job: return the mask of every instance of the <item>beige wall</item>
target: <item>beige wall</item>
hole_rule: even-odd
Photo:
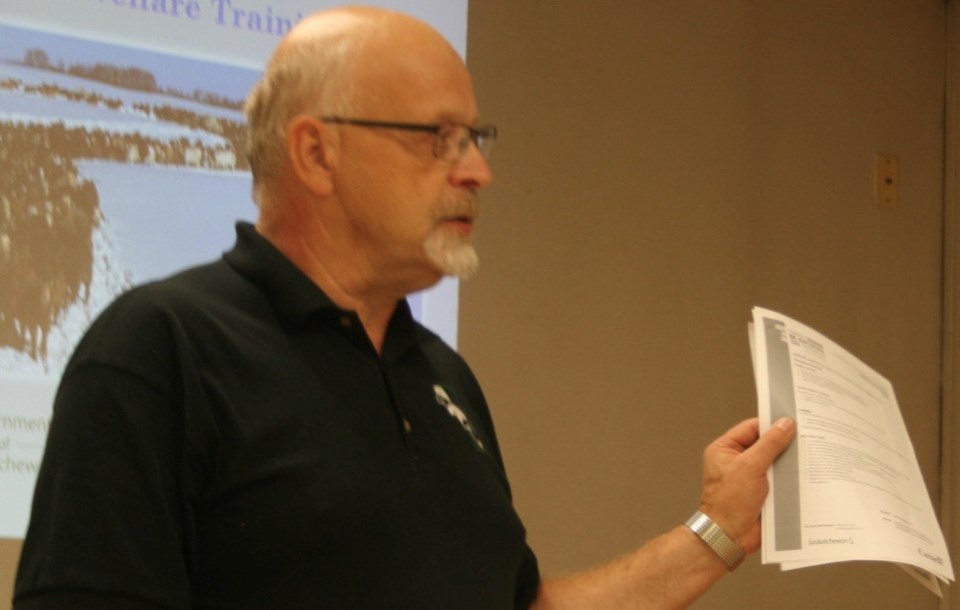
[[[21,545],[19,541],[0,539],[0,608],[9,608],[12,597],[12,581],[14,577]]]
[[[960,466],[957,461],[960,456],[960,417],[957,412],[960,407],[960,299],[957,292],[960,287],[960,220],[960,209],[960,5],[955,1],[950,3],[948,11],[948,63],[945,164],[946,172],[945,188],[944,319],[943,398],[942,473],[943,511],[941,517],[954,562],[960,561]],[[960,592],[950,591],[942,610],[960,610]]]
[[[483,264],[480,276],[462,288],[461,349],[477,371],[494,411],[518,505],[546,572],[579,569],[611,557],[684,520],[697,504],[700,451],[720,431],[756,410],[745,325],[752,305],[765,305],[805,321],[848,347],[892,380],[936,504],[938,490],[943,182],[943,111],[946,8],[942,0],[738,1],[713,2],[473,0],[470,11],[468,57],[484,114],[502,129],[494,157],[495,181],[483,200],[478,238]],[[936,599],[890,565],[840,565],[784,574],[754,558],[695,605],[699,608],[784,608],[936,609]],[[901,169],[900,207],[879,211],[873,192],[875,153],[896,153]]]
[[[944,4],[938,0],[672,1],[473,0],[470,7],[469,60],[484,113],[503,130],[494,158],[497,180],[485,195],[478,239],[483,259],[482,275],[462,288],[461,348],[484,383],[498,426],[519,507],[546,572],[564,572],[600,562],[685,519],[697,504],[700,450],[711,438],[756,408],[745,329],[751,306],[759,303],[804,320],[844,344],[892,380],[933,495],[938,495],[941,265],[943,185]],[[701,609],[934,609],[938,603],[905,575],[888,565],[839,565],[783,574],[753,558],[694,606]],[[878,211],[873,198],[873,158],[878,150],[899,155],[902,179],[899,209]],[[0,600],[8,599],[18,543],[0,541]]]

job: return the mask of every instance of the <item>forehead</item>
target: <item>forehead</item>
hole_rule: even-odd
[[[416,33],[404,32],[373,45],[360,54],[355,79],[358,110],[368,113],[379,113],[378,118],[395,118],[413,121],[441,121],[472,122],[476,120],[477,110],[472,81],[464,63],[454,49],[436,33],[424,36],[410,35]]]

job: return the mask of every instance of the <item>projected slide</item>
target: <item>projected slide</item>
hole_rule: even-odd
[[[245,132],[242,102],[283,29],[292,26],[270,7],[245,12],[242,21],[232,12],[233,26],[209,12],[208,28],[230,29],[225,48],[256,35],[258,47],[243,57],[211,58],[205,37],[174,52],[157,45],[133,45],[122,20],[152,18],[174,27],[170,15],[118,10],[119,2],[77,1],[104,12],[96,27],[109,32],[111,17],[118,18],[116,38],[104,33],[77,35],[62,23],[46,27],[42,16],[0,25],[0,498],[0,537],[21,537],[25,531],[33,485],[42,454],[56,384],[73,348],[88,325],[110,301],[127,288],[215,258],[233,245],[235,221],[256,219],[256,209],[250,198],[251,180],[243,151]],[[415,315],[455,345],[457,292],[456,282],[443,282],[437,289],[411,298]],[[447,0],[437,0],[406,7],[396,2],[388,5],[427,18],[432,4],[450,13]],[[461,40],[450,40],[462,50],[466,15],[465,1],[449,29],[460,32]],[[297,2],[297,17],[334,3]],[[201,21],[199,14],[178,16],[185,21]]]
[[[4,187],[0,234],[0,348],[0,367],[9,374],[60,372],[80,333],[103,305],[132,284],[159,277],[215,256],[231,245],[233,220],[255,218],[255,209],[249,198],[250,180],[243,153],[244,123],[241,109],[244,92],[256,77],[255,71],[131,50],[0,25],[0,171]],[[177,73],[205,80],[207,91],[176,81]],[[231,89],[209,90],[223,71],[231,71]],[[170,77],[160,82],[152,65],[162,65]]]

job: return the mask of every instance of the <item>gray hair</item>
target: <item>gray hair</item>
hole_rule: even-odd
[[[253,176],[255,201],[261,205],[265,187],[282,167],[286,153],[286,128],[290,120],[301,113],[316,116],[350,114],[353,104],[352,80],[347,77],[354,48],[359,44],[356,32],[341,33],[298,40],[274,56],[260,80],[248,95],[244,109],[247,119],[247,156]]]

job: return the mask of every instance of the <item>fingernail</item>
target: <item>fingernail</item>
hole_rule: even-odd
[[[795,422],[791,418],[787,417],[783,417],[776,421],[774,425],[779,428],[786,432],[792,432],[795,428]]]

